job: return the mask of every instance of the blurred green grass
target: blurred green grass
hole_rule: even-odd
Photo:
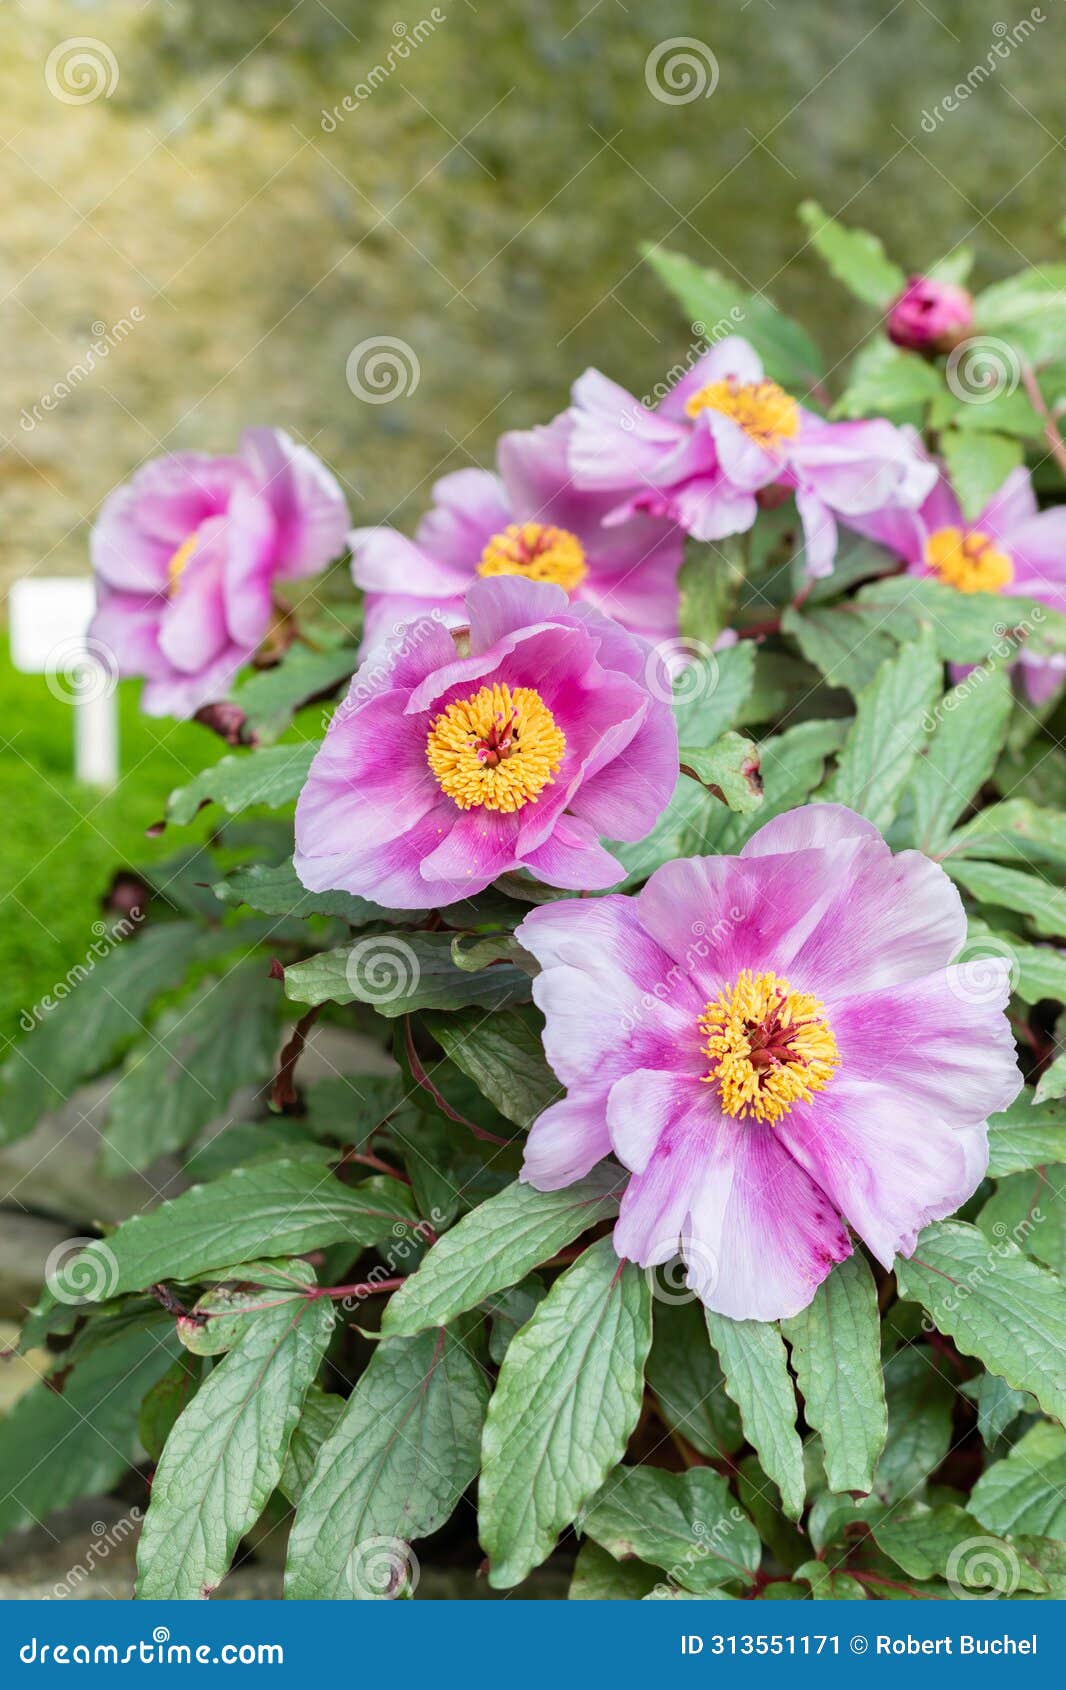
[[[0,1048],[21,1035],[19,1020],[83,956],[94,937],[92,927],[116,869],[136,867],[174,852],[174,838],[148,839],[145,830],[161,817],[169,792],[225,753],[220,740],[193,724],[145,718],[138,711],[139,683],[124,683],[119,688],[121,780],[106,794],[82,785],[73,778],[73,725],[71,705],[51,695],[42,676],[15,673],[5,649],[0,657],[0,917]]]

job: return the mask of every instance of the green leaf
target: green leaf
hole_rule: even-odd
[[[413,1335],[427,1327],[443,1325],[500,1290],[511,1286],[593,1225],[617,1213],[616,1189],[625,1178],[618,1169],[603,1165],[581,1181],[559,1191],[541,1192],[530,1185],[516,1182],[475,1208],[433,1246],[421,1266],[392,1297],[383,1317],[382,1330],[385,1336]]]
[[[964,1383],[961,1390],[976,1403],[979,1433],[987,1448],[991,1448],[1000,1441],[1021,1413],[1036,1412],[1037,1406],[1034,1399],[1026,1392],[1017,1391],[996,1375],[988,1372],[982,1372],[977,1379]]]
[[[1055,1100],[1035,1107],[1031,1088],[1025,1088],[1007,1110],[991,1117],[988,1124],[990,1156],[988,1174],[996,1178],[1051,1162],[1066,1161],[1066,1103]]]
[[[763,788],[758,750],[752,741],[735,732],[727,732],[708,748],[682,747],[680,753],[681,772],[697,781],[730,809],[744,815],[757,811],[763,803]]]
[[[1066,265],[1059,263],[1042,263],[1038,269],[1030,268],[985,289],[976,297],[974,306],[975,326],[982,332],[1004,333],[1011,344],[1030,360],[1041,363],[1059,354],[1066,334]]]
[[[806,1490],[801,1439],[796,1429],[797,1405],[784,1343],[776,1324],[753,1321],[736,1321],[707,1310],[706,1322],[712,1345],[718,1353],[724,1376],[725,1390],[739,1408],[746,1438],[752,1445],[767,1476],[779,1487],[784,1511],[789,1517],[797,1520],[804,1506]]]
[[[186,1147],[208,1123],[224,1113],[238,1087],[260,1087],[271,1077],[277,1040],[277,989],[259,960],[234,969],[220,980],[206,982],[188,999],[169,1012],[131,1052],[109,1099],[109,1115],[104,1138],[107,1164],[116,1174],[127,1168],[145,1168],[156,1156]]]
[[[884,1378],[888,1416],[887,1440],[875,1472],[874,1489],[878,1497],[891,1504],[907,1498],[923,1485],[947,1455],[952,1439],[952,1417],[955,1394],[952,1384],[944,1377],[931,1350],[912,1344],[904,1344],[885,1363]]]
[[[16,1045],[0,1072],[0,1143],[9,1143],[31,1131],[41,1114],[64,1100],[76,1086],[114,1061],[126,1044],[143,1033],[144,1018],[155,997],[180,985],[193,961],[204,950],[204,934],[190,922],[162,922],[111,948],[106,935],[97,941],[101,954],[98,958],[91,947],[84,960],[71,969],[61,991],[54,989],[56,1003],[28,1038]]]
[[[250,725],[263,741],[276,739],[288,726],[299,709],[311,699],[331,693],[352,675],[359,660],[354,647],[342,645],[319,651],[302,644],[294,644],[278,664],[254,673],[232,692],[232,699],[244,712]]]
[[[479,1498],[480,1538],[490,1560],[490,1583],[497,1588],[511,1588],[549,1555],[561,1530],[569,1524],[621,1457],[641,1411],[644,1365],[651,1342],[651,1297],[647,1279],[637,1266],[619,1261],[609,1237],[593,1245],[557,1281],[507,1351],[486,1419]]]
[[[1006,672],[1001,668],[976,669],[965,681],[950,689],[933,711],[937,725],[924,755],[920,758],[906,787],[911,806],[909,841],[928,854],[936,855],[947,845],[952,825],[994,770],[1005,736],[1014,699]]]
[[[856,717],[841,751],[836,771],[824,788],[821,796],[854,809],[883,829],[892,821],[902,788],[909,776],[928,729],[928,711],[940,688],[940,668],[931,635],[927,631],[881,667],[875,677],[858,695]]]
[[[38,1524],[46,1515],[84,1496],[98,1495],[112,1489],[135,1458],[140,1402],[171,1367],[177,1347],[172,1320],[160,1312],[132,1326],[124,1325],[75,1365],[61,1390],[42,1381],[22,1396],[0,1421],[0,1470],[5,1475],[0,1504],[0,1537],[17,1526]]]
[[[58,1298],[95,1303],[127,1291],[144,1289],[163,1279],[194,1279],[204,1272],[246,1262],[264,1254],[286,1256],[344,1241],[361,1250],[416,1219],[408,1190],[392,1178],[376,1177],[347,1188],[319,1165],[297,1160],[281,1160],[239,1169],[212,1183],[196,1186],[147,1213],[134,1215],[106,1238],[90,1245],[58,1274]]]
[[[807,1422],[822,1435],[827,1480],[832,1491],[871,1491],[876,1466],[887,1436],[887,1413],[880,1357],[880,1327],[876,1289],[865,1257],[855,1253],[835,1267],[818,1288],[810,1305],[781,1325],[792,1349],[792,1362],[804,1401]]]
[[[856,596],[837,604],[809,606],[801,611],[791,607],[785,610],[781,622],[782,632],[795,639],[804,657],[819,670],[832,687],[844,687],[858,695],[874,680],[883,664],[896,655],[897,642],[883,615],[871,609],[866,611]]]
[[[676,1474],[640,1465],[614,1471],[579,1522],[582,1532],[620,1560],[634,1556],[668,1570],[672,1580],[699,1595],[728,1582],[752,1583],[761,1555],[761,1545],[754,1527],[732,1498],[726,1478],[702,1466]]]
[[[189,823],[205,803],[216,802],[229,814],[236,814],[258,804],[277,809],[296,800],[306,780],[312,759],[318,748],[313,742],[277,746],[225,756],[217,764],[200,772],[188,785],[172,792],[167,805],[167,821],[180,825]]]
[[[449,1010],[475,1005],[490,1009],[530,998],[530,977],[510,964],[472,972],[457,967],[452,956],[452,935],[447,932],[370,935],[342,947],[319,953],[285,968],[285,990],[287,997],[304,1004],[364,1002],[389,1019],[425,1008]]]
[[[738,535],[709,545],[689,542],[678,580],[680,597],[679,624],[682,647],[689,641],[695,650],[702,646],[710,651],[719,636],[731,623],[738,592],[744,577],[742,540]]]
[[[799,206],[799,217],[808,233],[810,243],[824,260],[833,276],[863,302],[881,308],[887,306],[903,289],[906,279],[903,270],[886,256],[881,240],[865,230],[847,227],[825,213],[816,201],[808,200]]]
[[[1038,1592],[1047,1591],[1047,1579],[1019,1557],[1009,1543],[985,1536],[977,1519],[955,1504],[946,1503],[933,1507],[917,1502],[889,1513],[872,1526],[877,1545],[910,1576],[921,1580],[943,1578],[969,1589],[1002,1594],[1015,1588]]]
[[[1066,1538],[1066,1430],[1051,1422],[1043,1422],[1031,1428],[1004,1459],[991,1466],[980,1478],[969,1499],[970,1510],[982,1525],[995,1532]]]
[[[851,365],[845,390],[833,408],[832,416],[842,418],[859,418],[920,410],[943,391],[941,379],[934,367],[916,353],[901,350],[886,339],[878,338],[862,348]]]
[[[783,384],[806,390],[822,369],[823,362],[817,348],[799,325],[779,312],[763,295],[750,294],[711,268],[703,268],[684,256],[656,246],[645,246],[643,256],[688,317],[694,333],[713,342],[730,333],[742,334],[755,348],[765,364],[767,374]]]
[[[445,1523],[475,1475],[488,1388],[483,1370],[467,1341],[457,1333],[437,1329],[414,1338],[389,1340],[377,1346],[330,1438],[322,1445],[313,1475],[301,1499],[289,1540],[285,1595],[290,1599],[369,1599],[404,1594],[412,1572],[405,1545],[412,1539],[427,1536]]]
[[[952,878],[980,902],[1013,910],[1024,915],[1038,934],[1049,936],[1066,935],[1066,891],[1035,874],[993,863],[953,858],[944,859],[943,865]]]
[[[972,248],[964,247],[958,247],[929,266],[926,272],[928,278],[956,286],[965,286],[973,266],[975,255]]]
[[[1066,1164],[1053,1165],[1031,1171],[1019,1172],[1003,1180],[978,1215],[977,1224],[992,1242],[1007,1236],[1029,1256],[1049,1267],[1063,1279],[1066,1274]]]
[[[1049,863],[1066,869],[1066,813],[1037,804],[1027,799],[1010,799],[988,806],[963,827],[951,835],[947,854],[1011,862]]]
[[[299,1421],[293,1433],[279,1482],[279,1489],[294,1506],[298,1504],[312,1477],[322,1446],[333,1433],[347,1406],[343,1397],[324,1391],[313,1382],[308,1389]]]
[[[588,1541],[582,1545],[577,1557],[568,1594],[569,1600],[641,1600],[663,1581],[661,1571],[635,1560],[619,1562],[594,1542]]]
[[[1024,462],[1024,448],[1021,441],[1002,434],[969,430],[949,429],[940,435],[940,448],[946,460],[951,481],[967,520],[974,521],[1011,472]]]
[[[196,1599],[209,1596],[227,1572],[240,1538],[258,1519],[281,1477],[288,1447],[308,1387],[322,1360],[335,1317],[329,1299],[273,1288],[243,1314],[241,1333],[175,1424],[158,1465],[138,1550],[138,1596],[142,1599]],[[313,1285],[314,1272],[306,1263],[289,1263],[291,1274]]]
[[[795,1570],[794,1579],[808,1583],[812,1600],[867,1600],[867,1594],[861,1583],[845,1572],[836,1570],[817,1560],[809,1560]]]
[[[1059,1281],[1005,1239],[992,1247],[979,1229],[960,1221],[936,1222],[922,1231],[910,1260],[897,1259],[896,1272],[901,1296],[922,1302],[940,1330],[952,1336],[962,1353],[973,1355],[1017,1389],[1031,1391],[1046,1412],[1060,1419],[1066,1418],[1066,1383],[1058,1358],[1066,1348],[1066,1304]]]
[[[480,1091],[505,1118],[524,1128],[530,1127],[540,1112],[563,1095],[563,1089],[546,1061],[534,1011],[506,1008],[487,1018],[481,1011],[426,1016],[425,1025],[453,1063],[473,1081]]]
[[[342,891],[310,892],[298,880],[291,858],[275,866],[258,863],[238,868],[213,888],[222,903],[233,906],[245,905],[264,914],[306,917],[315,914],[341,917],[354,926],[364,926],[372,922],[385,922],[396,925],[417,925],[426,918],[427,911],[391,911]]]
[[[733,646],[705,656],[688,665],[674,680],[673,705],[680,743],[697,746],[710,745],[730,728],[750,695],[754,680],[755,650],[752,641],[740,641]]]
[[[700,1304],[694,1300],[678,1303],[658,1299],[654,1309],[654,1338],[647,1368],[647,1383],[657,1400],[664,1423],[700,1453],[715,1459],[734,1454],[743,1441],[739,1412],[726,1391],[722,1369],[710,1343]]]
[[[138,1419],[138,1439],[154,1463],[158,1462],[167,1439],[176,1421],[199,1386],[203,1365],[197,1356],[181,1354],[145,1396],[141,1404]]]
[[[516,1286],[491,1296],[481,1306],[490,1318],[489,1351],[491,1359],[499,1366],[503,1361],[507,1348],[519,1329],[524,1326],[546,1294],[546,1286],[538,1274],[530,1274]]]

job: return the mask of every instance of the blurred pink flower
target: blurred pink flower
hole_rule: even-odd
[[[916,274],[911,277],[890,308],[886,325],[889,338],[898,346],[916,351],[949,352],[969,333],[973,325],[973,302],[968,290]]]

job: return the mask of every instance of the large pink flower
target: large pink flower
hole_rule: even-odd
[[[314,760],[296,812],[296,870],[304,885],[315,891],[340,888],[394,908],[435,907],[465,898],[506,872],[524,867],[551,886],[595,890],[618,883],[625,871],[599,839],[638,840],[649,831],[672,795],[678,776],[678,747],[665,672],[655,653],[585,604],[570,604],[559,587],[503,576],[477,582],[466,595],[463,655],[438,615],[424,616],[362,665]]]
[[[924,1224],[953,1212],[975,1189],[987,1166],[986,1117],[1008,1106],[1021,1085],[1005,1009],[1008,966],[983,961],[980,973],[950,964],[967,936],[961,899],[942,869],[916,851],[893,855],[874,826],[843,807],[825,804],[794,810],[763,826],[738,856],[678,860],[656,870],[640,893],[538,907],[522,921],[517,936],[542,964],[533,993],[546,1018],[544,1049],[568,1096],[538,1117],[528,1140],[523,1177],[542,1190],[567,1186],[612,1151],[631,1172],[614,1235],[618,1255],[648,1266],[682,1255],[690,1284],[709,1307],[735,1319],[787,1317],[807,1305],[833,1265],[852,1251],[847,1222],[885,1266],[911,1251]]]
[[[463,595],[478,576],[514,575],[561,586],[575,602],[586,602],[650,641],[670,640],[678,634],[678,573],[683,557],[683,534],[675,525],[639,515],[609,530],[601,524],[613,500],[575,489],[568,467],[569,421],[564,415],[546,426],[505,435],[498,445],[499,476],[474,468],[444,476],[435,486],[433,508],[421,521],[413,541],[388,527],[355,529],[351,536],[354,580],[366,593],[366,650],[393,634],[402,623],[437,606],[451,626],[464,621]]]
[[[830,574],[836,553],[836,516],[920,504],[935,476],[907,434],[883,420],[829,423],[807,410],[764,374],[762,363],[746,340],[729,336],[703,355],[652,412],[596,370],[589,370],[574,384],[570,464],[576,484],[607,496],[612,507],[607,521],[625,520],[640,511],[674,520],[697,539],[711,541],[751,528],[757,513],[757,494],[773,484],[794,491],[806,538],[806,565],[811,576]]]
[[[881,544],[905,561],[911,574],[936,578],[962,592],[997,592],[1035,599],[1066,615],[1066,507],[1060,506],[1040,513],[1027,470],[1022,466],[1012,472],[974,521],[967,521],[949,481],[942,476],[917,511],[889,511],[849,520],[849,526]],[[1023,646],[1018,660],[1029,697],[1038,705],[1047,701],[1066,678],[1066,655],[1044,656]]]
[[[224,697],[235,675],[266,638],[277,612],[273,583],[317,572],[343,551],[349,517],[338,482],[313,453],[278,429],[247,429],[236,457],[215,457],[183,452],[149,462],[106,499],[91,535],[91,557],[97,581],[98,608],[90,636],[114,654],[120,674],[146,677],[141,707],[151,715],[192,716],[201,706]]]

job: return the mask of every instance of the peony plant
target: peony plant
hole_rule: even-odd
[[[4,1531],[116,1485],[142,1509],[138,1595],[200,1600],[264,1542],[283,1546],[289,1597],[344,1600],[500,1590],[595,1599],[1056,1596],[1064,1590],[1066,1055],[1066,760],[1061,741],[1066,644],[1058,384],[1066,338],[1066,275],[1058,265],[970,292],[965,254],[909,277],[873,238],[805,206],[809,242],[875,316],[869,341],[831,382],[807,332],[767,303],[674,253],[647,257],[702,335],[647,402],[596,369],[576,378],[569,407],[438,482],[412,536],[384,525],[354,528],[332,471],[280,429],[249,429],[232,457],[182,453],[147,464],[104,501],[90,543],[100,602],[92,635],[155,713],[197,718],[229,748],[165,803],[172,856],[121,867],[122,926],[80,983],[8,1056],[0,1078],[0,1138],[14,1142],[95,1076],[107,1075],[101,1152],[111,1166],[149,1170],[159,1201],[55,1252],[20,1344],[46,1354],[46,1377],[0,1423]]]

